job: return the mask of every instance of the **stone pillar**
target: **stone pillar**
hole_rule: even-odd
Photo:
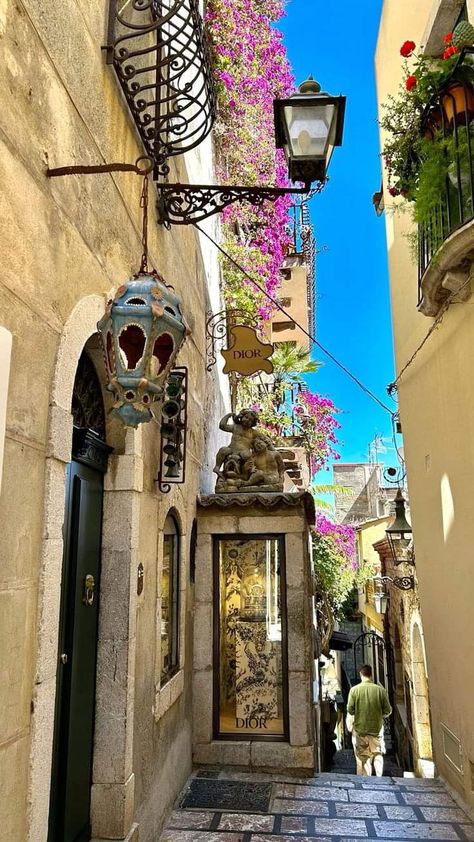
[[[135,804],[134,797],[133,749],[137,569],[138,565],[140,493],[143,489],[143,462],[140,449],[141,432],[130,430],[127,434],[126,454],[110,457],[109,471],[105,479],[101,586],[97,675],[93,776],[91,803],[92,836],[96,839],[132,839],[135,835],[133,820]]]

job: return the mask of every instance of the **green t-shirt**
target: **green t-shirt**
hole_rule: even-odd
[[[353,730],[357,733],[363,735],[378,735],[382,729],[384,717],[389,716],[392,710],[386,691],[383,687],[370,681],[364,681],[350,689],[348,700],[347,712],[354,716]]]

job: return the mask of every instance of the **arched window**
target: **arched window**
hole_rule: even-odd
[[[162,685],[178,670],[179,662],[179,533],[176,521],[172,515],[168,515],[165,521],[163,545],[163,559],[161,575],[161,681]]]

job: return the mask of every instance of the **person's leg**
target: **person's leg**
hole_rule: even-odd
[[[357,775],[368,776],[366,775],[371,775],[371,760],[368,754],[368,744],[367,737],[353,732],[353,742],[355,755],[356,759]],[[366,766],[368,762],[370,766]]]
[[[364,770],[363,774],[367,776],[372,776],[372,757],[370,756],[365,758],[364,766]]]
[[[373,759],[374,767],[376,776],[380,777],[383,776],[383,771],[384,759],[382,754],[376,754]]]
[[[383,755],[384,751],[383,732],[377,736],[370,735],[368,738],[370,755],[374,766],[376,776],[381,777],[383,774]]]

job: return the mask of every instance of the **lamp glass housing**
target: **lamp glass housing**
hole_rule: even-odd
[[[335,127],[334,117],[336,108],[334,104],[323,104],[319,106],[300,104],[291,105],[284,108],[284,117],[287,129],[288,144],[286,148],[288,158],[294,159],[312,157],[328,162],[332,153]]]
[[[414,564],[414,553],[412,528],[406,518],[405,499],[399,487],[395,500],[395,518],[393,522],[386,530],[386,535],[388,540],[393,561],[395,565],[405,562],[405,563]]]
[[[343,125],[346,99],[342,96],[334,97],[318,92],[319,86],[314,82],[309,80],[302,85],[300,90],[287,100],[274,100],[274,110],[276,147],[284,149],[288,163],[290,181],[302,181],[308,184],[314,181],[323,181],[335,146],[342,145]]]
[[[380,614],[385,614],[387,610],[388,602],[388,594],[383,591],[376,591],[374,596],[374,600],[375,610]]]

